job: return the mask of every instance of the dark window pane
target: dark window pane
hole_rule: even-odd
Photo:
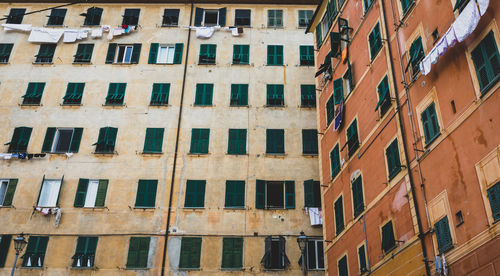
[[[268,182],[266,183],[267,189],[267,207],[270,208],[284,208],[284,190],[283,192],[284,187],[283,182]]]
[[[58,137],[57,144],[55,150],[55,152],[68,152],[71,140],[73,134],[73,130],[59,130],[58,133],[59,136]]]
[[[236,10],[235,13],[235,25],[238,26],[250,26],[251,24],[251,10]]]
[[[178,25],[179,13],[179,9],[165,9],[164,13],[163,20],[162,24],[165,26],[176,26]]]

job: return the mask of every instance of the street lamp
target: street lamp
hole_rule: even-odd
[[[15,238],[14,239],[14,247],[16,251],[16,254],[14,264],[12,269],[11,276],[13,276],[16,266],[17,260],[19,255],[23,250],[27,243],[27,242],[25,239],[23,234],[21,233],[20,235]]]
[[[305,235],[303,231],[302,232],[301,230],[300,235],[297,239],[297,242],[299,247],[301,251],[302,259],[302,268],[303,276],[307,275],[306,274],[306,270],[305,263],[306,262],[305,257],[305,252],[308,241],[308,237]]]

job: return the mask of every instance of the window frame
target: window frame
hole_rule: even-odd
[[[251,18],[252,10],[250,9],[235,9],[235,18],[234,25],[238,27],[251,27]],[[248,12],[248,23],[250,24],[240,24],[238,23],[238,19],[242,20],[247,18],[245,17],[247,16],[240,16],[240,18],[238,18],[238,12]]]
[[[94,154],[115,154],[116,140],[118,129],[119,128],[110,127],[104,127],[100,128],[99,133],[99,134],[97,143],[92,144],[96,146]],[[102,133],[102,137],[100,137],[101,135],[101,131]]]
[[[105,106],[122,106],[126,104],[124,102],[127,85],[127,83],[109,83],[107,96],[106,97]]]
[[[307,270],[316,271],[323,271],[325,270],[324,257],[324,242],[322,239],[310,238],[309,237],[305,252],[306,259],[307,261],[306,266]],[[314,243],[314,247],[315,253],[314,251],[315,263],[315,267],[310,267],[310,249],[309,245],[310,243]],[[320,258],[318,258],[319,254],[323,255],[323,264],[321,268],[321,265]],[[320,251],[318,244],[321,243],[322,245]]]
[[[286,239],[282,236],[267,236],[265,239],[265,253],[262,259],[261,258],[261,263],[264,263],[264,268],[270,271],[281,270],[285,270],[286,266],[290,264],[290,262],[286,254]],[[277,266],[273,263],[273,242],[276,248],[276,242],[277,244],[278,258],[276,258],[278,261]]]
[[[284,14],[283,9],[270,9],[268,10],[267,11],[267,28],[283,28],[284,26]],[[281,18],[281,19],[279,18],[280,16]],[[281,20],[281,24],[280,22]]]
[[[479,97],[481,97],[491,90],[494,90],[493,87],[497,86],[500,79],[500,73],[495,76],[492,76],[492,78],[487,84],[483,84],[480,78],[480,68],[484,67],[487,73],[494,74],[491,62],[490,61],[492,57],[488,55],[485,60],[485,55],[487,55],[486,50],[483,49],[488,47],[484,45],[486,39],[490,39],[494,43],[493,45],[496,51],[497,63],[500,59],[499,43],[497,29],[492,27],[485,30],[485,34],[478,38],[476,43],[468,49],[467,55],[471,61],[473,70],[475,74],[474,78],[479,88]],[[482,49],[481,54],[483,61],[487,61],[482,64],[482,66],[478,66],[474,58],[474,52]]]
[[[164,136],[165,129],[163,128],[146,128],[145,139],[143,150],[144,155],[145,154],[153,154],[155,153],[160,154],[164,152],[162,152]]]
[[[299,48],[300,66],[315,66],[314,50],[314,46],[310,45],[300,45]],[[305,57],[305,59],[302,58]]]
[[[180,9],[164,9],[164,12],[162,18],[162,27],[177,27],[179,24],[180,13]],[[167,22],[166,24],[167,18],[175,18],[176,15],[177,17],[177,22],[169,24]],[[172,14],[167,15],[167,11],[172,12],[174,13]]]
[[[363,183],[363,179],[362,174],[359,174],[355,179],[351,179],[351,190],[353,214],[353,218],[357,218],[358,217],[366,210],[365,201],[365,191]],[[360,200],[360,202],[356,202],[356,193],[358,187],[360,189],[361,197],[357,200]],[[359,187],[354,186],[359,184]],[[361,205],[356,205],[356,203],[360,204]]]
[[[399,141],[398,137],[396,137],[390,141],[384,149],[384,151],[387,173],[387,177],[390,182],[393,179],[402,171],[403,165],[401,161],[401,154],[399,148]],[[396,153],[396,156],[391,155]]]
[[[85,15],[85,19],[83,25],[84,26],[99,26],[101,22],[103,10],[103,8],[95,7],[90,7],[92,8],[88,8],[87,11]]]
[[[64,26],[64,23],[65,17],[67,13],[67,9],[59,8],[53,8],[55,9],[51,9],[51,12],[49,16],[47,16],[48,18],[48,22],[47,20],[46,26]],[[55,18],[57,19],[52,19]]]
[[[56,47],[57,49],[57,44],[51,43],[42,43],[40,45],[38,53],[35,55],[36,59],[35,58],[34,64],[52,64],[55,53]]]
[[[266,155],[283,155],[286,153],[285,148],[285,130],[283,129],[266,129]],[[271,139],[279,139],[274,141],[268,141]],[[276,136],[282,136],[280,137],[274,137]]]
[[[73,259],[72,268],[93,268],[95,265],[95,257],[98,241],[98,236],[79,236],[77,240],[76,248],[75,249],[75,253],[72,258]],[[79,248],[80,247],[83,247],[83,253],[78,254]],[[78,262],[82,263],[86,263],[88,265],[78,265]],[[85,243],[82,246],[81,243]]]
[[[348,257],[347,253],[343,253],[337,260],[337,268],[338,276],[348,276],[349,274],[349,270]],[[345,259],[345,266],[346,272],[345,274],[340,272],[340,267],[341,261],[343,264],[343,260]]]
[[[105,208],[106,201],[106,197],[109,184],[109,180],[105,179],[89,179],[79,178],[78,184],[75,196],[73,207],[78,208],[93,208],[91,209],[100,208]],[[91,182],[93,186],[97,185],[95,188],[95,195],[93,189],[91,189]]]
[[[378,227],[380,227],[381,241],[381,245],[382,251],[384,256],[389,254],[391,252],[398,247],[398,245],[396,239],[396,233],[394,225],[393,220],[394,219],[390,218],[387,220]],[[390,227],[392,236],[389,238],[393,240],[392,241],[390,240],[385,242],[391,242],[393,243],[391,247],[384,248],[384,229],[388,229],[389,228],[384,228],[389,225],[390,223],[391,229]]]
[[[158,47],[158,51],[155,64],[176,64],[174,63],[175,57],[175,53],[176,49],[175,44],[159,44]],[[165,56],[166,60],[164,61],[163,62],[160,58],[161,50],[162,48],[166,48],[167,55]],[[171,54],[171,62],[169,58]],[[172,51],[173,49],[173,53]]]
[[[291,180],[266,180],[256,179],[256,201],[255,203],[256,209],[267,210],[280,210],[295,209],[296,204],[295,203],[295,181]],[[269,188],[270,185],[282,185],[283,199],[283,206],[271,206],[268,201],[269,201],[272,193]],[[273,197],[279,198],[280,196],[279,194]]]
[[[316,86],[313,84],[301,84],[301,107],[304,108],[316,108]]]
[[[0,46],[0,64],[8,64],[12,53],[12,51],[14,44],[12,43],[1,43]]]
[[[26,8],[11,8],[7,17],[6,24],[22,24],[23,19],[26,12]],[[20,17],[20,19],[15,20],[11,18],[18,18],[16,17]],[[13,13],[13,11],[17,11]],[[21,12],[22,10],[22,14],[20,14]],[[19,14],[16,13],[20,12],[19,13]]]
[[[377,20],[377,21],[373,26],[369,32],[367,42],[368,40],[369,49],[370,63],[372,63],[379,54],[384,46],[382,38],[382,30],[380,26],[381,25],[379,20]],[[376,30],[378,27],[378,37]],[[372,3],[375,2],[374,0]]]
[[[132,44],[118,44],[116,48],[116,53],[114,59],[114,64],[132,64],[132,56],[134,48],[134,45]],[[124,48],[123,56],[121,61],[119,60],[118,60],[120,53],[120,48]],[[130,54],[128,60],[127,59],[127,49],[130,49]]]
[[[26,153],[29,145],[29,142],[32,131],[32,128],[22,126],[24,127],[16,127],[13,132],[12,136],[11,141],[7,143],[9,145],[8,152],[9,153]]]
[[[200,52],[198,64],[201,65],[216,65],[217,53],[217,45],[215,44],[200,44]]]
[[[58,203],[63,182],[63,178],[59,179],[47,179],[44,177],[40,188],[38,197],[36,207],[46,208],[50,208],[59,207]],[[44,194],[44,189],[45,185],[49,185],[45,183],[52,182],[57,182],[55,181],[59,181],[58,187],[54,188],[53,186],[49,188],[48,193],[51,193],[50,194],[46,200],[48,202],[41,202],[42,198],[42,196],[46,196]],[[51,199],[57,192],[57,196],[55,200]]]
[[[46,133],[43,146],[41,151],[45,153],[57,154],[72,153],[77,153],[79,149],[80,144],[83,131],[83,128],[77,128],[55,127],[48,127]],[[57,149],[60,147],[61,131],[71,131],[71,137],[68,142],[67,148]],[[50,149],[48,148],[50,145]]]
[[[226,180],[225,191],[225,201],[224,208],[227,209],[244,209],[246,205],[245,202],[245,196],[246,182],[243,180]],[[240,201],[241,204],[234,204],[235,201]],[[238,191],[238,187],[236,186],[240,186],[240,191]],[[230,188],[230,186],[234,186]]]
[[[342,166],[340,156],[340,143],[338,142],[337,141],[335,145],[330,152],[329,156],[330,162],[330,169],[331,173],[330,175],[332,180],[334,180],[340,173],[342,169]],[[339,157],[337,158],[339,167],[337,167],[333,161],[332,163],[332,152],[333,154],[336,148],[338,153],[337,156]],[[333,169],[338,168],[338,170],[338,171]]]
[[[302,143],[303,149],[302,154],[305,155],[317,155],[319,152],[318,148],[317,129],[302,129]],[[312,145],[306,143],[307,140],[311,140],[312,141]]]
[[[92,60],[93,51],[95,46],[93,43],[79,43],[77,47],[77,50],[74,56],[74,58],[73,63],[78,64],[90,64]]]
[[[210,27],[219,26],[220,20],[221,19],[220,10],[218,9],[203,9],[202,26]],[[207,16],[207,12],[210,13],[216,13],[217,15],[217,19],[216,23],[211,23],[207,24],[206,21]]]
[[[140,13],[141,9],[139,8],[125,8],[122,16],[123,18],[121,26],[122,25],[129,25],[134,26],[139,25]],[[137,13],[137,14],[134,13],[138,12]],[[126,14],[129,13],[131,14]]]
[[[21,257],[23,261],[21,266],[25,268],[42,268],[44,263],[47,247],[49,240],[49,236],[29,236],[28,241],[26,248],[25,254]],[[37,258],[37,265],[33,265],[30,260],[30,258]],[[34,248],[31,248],[30,245],[31,243],[35,243]],[[29,261],[30,265],[27,265]]]
[[[151,98],[149,106],[168,106],[171,83],[153,83]]]
[[[314,11],[312,10],[298,10],[298,28],[307,28],[311,22]],[[301,26],[301,19],[305,20],[304,21],[304,22]],[[311,15],[308,17],[309,13]],[[301,15],[302,12],[302,17]]]
[[[234,44],[233,47],[233,52],[232,65],[249,65],[250,51],[250,45],[248,44]],[[238,60],[236,57],[237,55],[239,58]]]
[[[267,84],[266,87],[266,107],[284,107],[285,105],[285,89],[284,84]]]
[[[154,179],[139,179],[137,187],[136,199],[135,203],[134,208],[143,209],[152,209],[156,208],[156,200],[157,196],[158,180]]]
[[[350,123],[347,129],[346,130],[346,145],[344,145],[344,148],[347,144],[348,153],[348,157],[349,159],[353,157],[358,150],[360,149],[361,145],[360,135],[359,133],[358,120],[356,116]],[[350,143],[352,137],[353,136],[349,135],[350,130],[355,123],[356,127],[356,134],[355,132],[356,141],[352,147],[352,149]]]
[[[231,89],[230,104],[228,104],[232,107],[248,107],[248,92],[249,84],[231,84]]]
[[[368,264],[367,259],[368,261],[368,256],[365,242],[362,242],[361,244],[357,246],[358,263],[358,267],[360,272],[359,275],[363,275],[364,273],[368,272]],[[362,249],[364,261],[364,266],[362,266],[362,262],[360,253],[361,248]]]
[[[214,84],[212,83],[197,83],[196,85],[195,98],[193,106],[201,106],[199,107],[208,106],[213,106],[213,98]]]
[[[379,114],[380,118],[383,118],[387,113],[390,109],[392,106],[391,91],[389,82],[387,73],[377,85],[376,93],[377,97],[377,105],[375,110],[379,112]]]

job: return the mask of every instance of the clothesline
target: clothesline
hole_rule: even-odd
[[[191,26],[183,25],[185,26],[180,26],[180,28],[190,29],[194,29],[196,32],[196,37],[199,38],[203,39],[207,39],[212,37],[215,31],[217,31],[222,30],[231,32],[233,36],[237,37],[242,35],[243,33],[243,28],[241,27],[232,27],[234,26],[229,27],[213,26],[208,27],[202,26]]]

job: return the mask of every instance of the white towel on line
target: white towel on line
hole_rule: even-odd
[[[5,31],[23,31],[27,32],[32,30],[32,25],[30,24],[2,24],[2,27],[3,25]]]
[[[480,19],[480,14],[477,6],[475,1],[470,1],[462,11],[455,21],[452,25],[453,30],[454,29],[456,36],[458,42],[462,42],[464,40],[474,31],[477,26]]]

